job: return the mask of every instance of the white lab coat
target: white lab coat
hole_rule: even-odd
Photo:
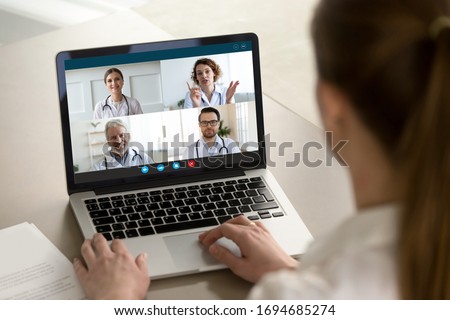
[[[202,137],[196,142],[192,144],[184,151],[183,155],[183,159],[192,159],[206,157],[210,156],[223,155],[235,153],[240,153],[241,151],[237,145],[235,141],[229,138],[223,138],[216,135],[216,141],[212,147],[208,147],[203,137]]]
[[[124,97],[117,107],[113,104],[111,96],[100,101],[96,104],[94,112],[94,119],[106,119],[116,117],[120,117],[138,114],[143,114],[141,106],[138,100],[124,95]],[[108,106],[105,105],[107,101]]]
[[[144,152],[140,152],[138,148],[134,147],[130,147],[127,152],[124,158],[125,158],[123,163],[121,163],[114,157],[110,154],[105,155],[103,159],[94,164],[92,171],[107,170],[112,169],[129,167],[147,165],[155,162]]]
[[[208,100],[208,99],[203,91],[201,91],[202,95],[201,96],[201,103],[200,107],[214,106],[225,105],[226,103],[226,93],[228,89],[228,87],[222,87],[219,85],[215,84],[215,87],[212,96],[211,101]],[[188,91],[185,96],[184,108],[193,108],[193,103],[190,97],[190,91]]]

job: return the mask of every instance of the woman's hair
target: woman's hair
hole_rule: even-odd
[[[406,177],[399,231],[398,259],[399,296],[406,299],[450,299],[450,145],[448,141],[450,134],[450,25],[446,24],[435,25],[438,18],[444,16],[449,16],[450,0],[322,0],[316,11],[312,26],[318,72],[321,79],[333,84],[347,96],[361,120],[375,134],[396,167]]]
[[[194,65],[193,70],[191,74],[191,79],[198,85],[199,83],[196,76],[196,67],[200,64],[206,65],[210,67],[214,73],[214,77],[213,81],[216,82],[222,75],[222,71],[220,67],[216,62],[211,59],[207,58],[203,58],[197,60]]]
[[[104,83],[106,84],[107,77],[112,73],[114,73],[114,72],[119,74],[122,80],[124,79],[123,76],[122,72],[119,69],[115,68],[111,68],[109,69],[105,72],[104,79]]]

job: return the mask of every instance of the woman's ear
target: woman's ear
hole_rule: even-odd
[[[323,124],[326,131],[331,131],[338,133],[342,131],[345,124],[346,118],[348,111],[349,104],[348,100],[344,94],[336,87],[328,82],[322,80],[318,80],[316,89],[317,99],[322,119]]]

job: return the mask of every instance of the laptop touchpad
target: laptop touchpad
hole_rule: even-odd
[[[185,269],[187,268],[192,269],[196,269],[208,266],[218,265],[220,263],[210,255],[205,247],[199,242],[198,238],[199,232],[187,234],[163,237],[176,266]]]

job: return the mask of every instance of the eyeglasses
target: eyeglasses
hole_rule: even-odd
[[[209,125],[214,127],[215,126],[220,122],[217,120],[212,120],[210,121],[200,121],[200,125],[203,127],[207,127]]]

